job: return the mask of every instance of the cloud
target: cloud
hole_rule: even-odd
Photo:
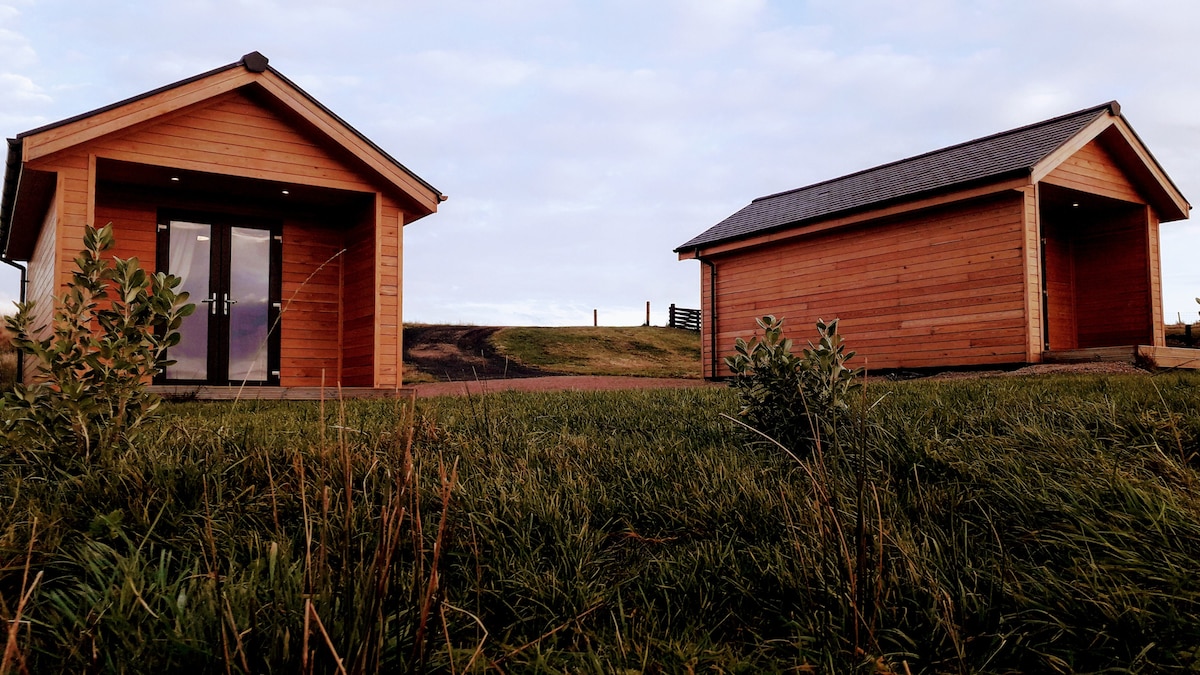
[[[676,261],[671,249],[763,194],[793,188],[1118,98],[1132,122],[1186,196],[1200,195],[1200,83],[1193,72],[1200,48],[1190,35],[1200,16],[1200,7],[1177,0],[1156,3],[1153,11],[1118,0],[1046,0],[1032,13],[998,1],[915,0],[901,5],[884,0],[736,1],[406,0],[185,0],[150,5],[23,3],[19,12],[0,6],[0,110],[8,134],[76,114],[233,61],[250,50],[261,50],[278,69],[451,198],[437,214],[405,228],[405,312],[407,319],[518,323],[587,323],[592,309],[638,321],[645,302],[698,306],[698,265]],[[1165,293],[1190,299],[1186,266],[1167,259],[1168,231],[1172,248],[1200,255],[1194,229],[1164,225]]]
[[[43,120],[35,111],[44,110],[54,99],[28,77],[11,73],[0,73],[0,100],[5,101],[4,112],[0,113],[0,123],[7,129],[16,129],[25,130]]]

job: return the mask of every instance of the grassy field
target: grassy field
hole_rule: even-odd
[[[1200,657],[1200,375],[1060,377],[870,385],[860,423],[800,462],[749,436],[720,416],[737,408],[729,389],[604,393],[510,394],[422,401],[412,416],[392,402],[312,403],[177,404],[133,449],[86,465],[64,450],[5,447],[0,465],[0,611],[30,672],[337,672],[410,671],[465,672],[919,672],[1195,672]]]
[[[501,329],[492,338],[498,352],[522,364],[563,373],[583,375],[625,375],[659,377],[700,378],[700,335],[693,331],[655,327],[573,327],[563,328],[513,327]]]

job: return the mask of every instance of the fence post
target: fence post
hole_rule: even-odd
[[[650,327],[651,313],[650,301],[646,301],[646,315],[645,326]]]
[[[676,305],[672,302],[669,307],[669,319],[668,326],[672,328],[676,328]]]
[[[594,308],[593,313],[593,325],[594,327],[598,327],[598,310]]]

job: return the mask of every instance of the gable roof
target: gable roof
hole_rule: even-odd
[[[742,209],[675,249],[680,252],[718,243],[731,241],[833,216],[997,181],[1046,172],[1045,160],[1089,129],[1092,133],[1088,140],[1110,125],[1101,120],[1121,119],[1119,103],[1112,101],[1101,105],[815,184],[758,198]],[[1153,164],[1154,174],[1166,180],[1170,190],[1184,206],[1182,217],[1186,217],[1186,203],[1147,150],[1137,155]],[[1126,123],[1127,140],[1145,148]]]
[[[346,150],[382,179],[410,196],[426,214],[436,211],[437,204],[446,199],[444,195],[271,66],[267,58],[258,52],[251,52],[235,62],[97,109],[21,133],[9,139],[4,181],[0,193],[0,257],[6,257],[16,202],[28,200],[35,203],[45,199],[46,189],[54,187],[42,172],[24,171],[25,162],[97,138],[251,84],[257,85],[281,105],[303,119],[325,137]]]

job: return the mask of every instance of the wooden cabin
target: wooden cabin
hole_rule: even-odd
[[[446,197],[273,68],[255,51],[237,62],[87,113],[28,131],[10,139],[0,212],[0,251],[5,259],[28,262],[23,299],[36,300],[43,323],[69,280],[86,225],[113,223],[117,257],[137,257],[145,268],[179,275],[199,310],[184,322],[182,342],[168,354],[174,361],[157,384],[193,389],[248,384],[268,388],[335,386],[394,390],[402,383],[401,274],[404,226],[434,212]]]
[[[1045,121],[805,187],[759,198],[676,249],[680,259],[700,260],[705,377],[728,375],[722,361],[738,337],[750,338],[756,330],[755,318],[770,314],[786,318],[786,332],[801,344],[815,333],[815,320],[839,318],[842,335],[871,370],[970,367],[1134,355],[1166,365],[1196,363],[1194,354],[1165,348],[1160,280],[1159,223],[1187,218],[1191,207],[1124,118],[1116,101]]]

